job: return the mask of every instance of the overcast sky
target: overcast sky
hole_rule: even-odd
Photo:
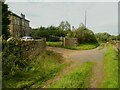
[[[87,27],[92,30],[92,31],[96,33],[99,32],[107,32],[114,35],[118,34],[118,3],[116,2],[46,2],[48,1],[44,2],[29,2],[33,0],[28,0],[24,0],[24,2],[11,2],[14,0],[7,0],[7,4],[9,5],[9,9],[13,12],[19,15],[21,13],[25,14],[27,19],[30,20],[30,25],[33,29],[34,28],[42,26],[46,26],[45,27],[53,25],[56,26],[58,26],[61,21],[63,21],[67,20],[71,25],[71,26],[75,26],[76,28],[81,24],[79,23],[84,23],[85,10],[87,10]],[[38,0],[34,0],[36,1]],[[39,0],[41,1],[43,0]]]

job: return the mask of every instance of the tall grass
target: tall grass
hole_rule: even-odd
[[[82,44],[77,45],[79,46],[73,47],[67,47],[65,48],[76,50],[88,50],[93,49],[99,46],[97,45],[99,44],[91,43],[84,43]]]
[[[104,67],[104,78],[102,83],[100,87],[105,88],[118,88],[118,60],[117,53],[113,48],[111,44],[108,44],[108,48],[105,54],[104,61],[103,59]]]
[[[73,71],[65,75],[57,82],[50,86],[48,87],[51,88],[87,88],[89,83],[87,82],[89,82],[89,78],[91,75],[91,70],[93,65],[94,64],[90,62],[86,62],[84,63],[80,66],[78,67]]]
[[[20,72],[18,72],[12,77],[4,77],[3,80],[3,88],[36,88],[41,87],[41,84],[45,81],[55,76],[57,72],[58,72],[66,65],[63,62],[63,61],[60,55],[51,51],[47,51],[45,52],[41,55],[40,55],[32,60],[30,64],[31,65],[29,65]]]
[[[62,47],[62,42],[46,42],[46,45],[54,47]]]
[[[78,46],[70,47],[65,47],[63,46],[63,42],[47,42],[45,43],[49,46],[56,47],[60,47],[74,50],[88,50],[93,49],[99,46],[99,44],[97,43],[87,43],[79,44]]]

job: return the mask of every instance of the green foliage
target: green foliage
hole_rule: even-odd
[[[47,42],[45,43],[49,46],[56,47],[62,47],[63,43],[61,42]]]
[[[108,44],[108,48],[105,54],[104,61],[103,59],[104,67],[104,78],[102,83],[100,87],[103,88],[118,88],[118,57],[116,56],[118,56],[116,51],[113,49],[112,45]]]
[[[60,54],[55,53],[51,51],[47,51],[42,54],[38,56],[30,61],[29,66],[28,64],[25,68],[21,69],[23,70],[18,72],[12,77],[3,77],[3,88],[40,88],[42,83],[55,76],[57,72],[59,72],[62,68],[66,66],[66,64],[64,64]]]
[[[93,32],[90,30],[86,28],[82,25],[81,27],[80,27],[76,30],[75,30],[74,34],[75,32],[75,37],[78,38],[78,42],[81,43],[97,43],[97,41],[95,37]]]
[[[73,31],[69,31],[67,34],[66,38],[71,38],[75,37],[75,33]]]
[[[7,39],[8,38],[10,34],[8,30],[9,28],[9,26],[8,26],[10,23],[10,21],[8,17],[10,13],[10,11],[8,11],[8,5],[3,2],[2,3],[2,31],[3,39]]]
[[[52,85],[48,87],[51,88],[88,88],[89,80],[90,75],[91,77],[91,70],[93,65],[94,64],[90,62],[86,62],[84,63],[80,66],[78,67],[73,71],[72,71],[69,73],[65,75],[61,78],[62,79]]]
[[[8,42],[4,41],[2,43],[2,50],[3,48],[2,57],[3,71],[3,75],[5,76],[6,75],[10,75],[10,76],[15,74],[15,72],[17,72],[21,70],[23,70],[21,69],[27,65],[27,62],[26,62],[24,57],[21,57],[22,53],[21,45],[21,41],[17,40],[18,39],[14,39]]]
[[[58,27],[51,26],[46,28],[45,27],[41,27],[36,29],[33,29],[30,35],[34,38],[42,38],[42,37],[46,38],[47,41],[56,42],[60,41],[60,37],[65,37],[67,33],[67,31],[60,30]]]
[[[79,44],[78,46],[74,47],[66,47],[64,48],[75,50],[88,50],[93,49],[97,47],[98,47],[99,44],[97,43],[85,43],[83,44]]]
[[[70,31],[71,30],[71,26],[68,21],[62,21],[58,27],[60,30],[66,31]]]
[[[103,49],[105,47],[105,43],[101,43],[99,47],[99,50]]]
[[[109,36],[108,40],[116,40],[117,38],[118,37],[114,35],[110,35],[112,36]]]
[[[108,41],[111,35],[109,33],[103,32],[105,33],[96,33],[95,36],[99,42],[104,42],[104,43]]]
[[[120,33],[117,37],[117,40],[120,40]]]

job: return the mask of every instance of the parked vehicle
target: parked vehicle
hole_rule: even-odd
[[[22,40],[27,41],[31,41],[35,40],[31,37],[29,36],[25,36],[20,39]]]

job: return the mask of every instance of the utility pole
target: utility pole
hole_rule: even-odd
[[[87,11],[85,11],[85,29],[86,27],[86,17]]]

